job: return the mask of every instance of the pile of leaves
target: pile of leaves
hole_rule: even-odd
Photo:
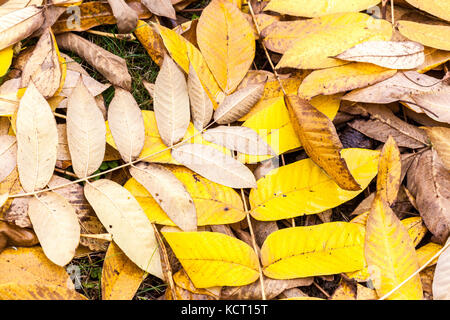
[[[181,0],[116,0],[83,2],[79,0],[5,0],[0,5],[0,299],[86,299],[71,272],[77,258],[102,256],[101,299],[133,299],[144,280],[167,286],[160,299],[450,299],[450,71],[450,2],[446,0],[339,0],[203,1]],[[142,110],[133,95],[136,79],[130,75],[126,60],[88,40],[87,33],[127,41],[137,39],[148,54],[148,65],[157,64],[160,69],[154,82],[143,82],[151,98],[151,110]]]

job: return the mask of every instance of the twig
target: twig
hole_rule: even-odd
[[[318,289],[328,298],[330,298],[330,295],[319,285],[318,285],[314,280],[313,283],[316,287]]]
[[[123,34],[118,34],[105,32],[94,30],[87,30],[86,32],[96,35],[112,38],[122,40],[128,41],[132,41],[136,40],[135,36],[131,33]]]
[[[57,172],[70,176],[76,178],[77,178],[79,177],[75,174],[69,171],[62,169],[54,167],[56,168],[54,170]]]
[[[104,233],[106,234],[80,234],[80,237],[96,239],[103,240],[111,242],[112,240],[112,234],[108,233]]]

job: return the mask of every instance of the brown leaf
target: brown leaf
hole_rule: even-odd
[[[431,141],[433,147],[436,151],[445,167],[450,171],[450,144],[449,140],[450,134],[450,128],[438,127],[429,127],[427,128],[423,128],[426,132]]]
[[[129,91],[131,90],[131,77],[128,71],[126,63],[124,59],[117,56],[104,49],[81,37],[72,33],[66,33],[56,37],[60,49],[72,51],[85,60],[96,69],[112,83]]]
[[[30,247],[35,245],[39,243],[39,242],[35,234],[32,230],[18,227],[7,223],[0,220],[0,253],[7,246],[12,245],[10,246]]]
[[[285,97],[286,106],[288,107],[289,115],[295,131],[305,150],[312,160],[334,179],[339,186],[346,190],[360,190],[360,186],[351,174],[344,160],[339,153],[343,148],[333,124],[329,118],[312,106],[309,102],[298,97],[292,95]]]
[[[407,187],[416,198],[417,206],[426,226],[435,237],[443,244],[450,234],[450,172],[444,167],[435,150],[429,150],[419,155],[418,155],[409,169],[407,175],[408,182]]]
[[[119,33],[128,33],[132,32],[135,28],[137,24],[138,20],[138,16],[136,12],[128,6],[124,0],[108,0],[108,4],[109,3],[115,17],[116,16]]]
[[[151,12],[156,15],[161,16],[168,17],[168,18],[176,20],[176,13],[171,0],[142,0],[142,2],[149,10]]]

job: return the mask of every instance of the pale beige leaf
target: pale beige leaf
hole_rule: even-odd
[[[58,140],[58,136],[56,122],[50,107],[44,98],[31,82],[20,102],[16,123],[17,131],[17,144],[18,148],[17,155],[17,162],[20,179],[23,189],[27,192],[31,192],[43,188],[49,181],[53,173],[56,161]]]
[[[72,51],[82,58],[98,71],[107,79],[112,83],[127,90],[131,90],[131,77],[128,71],[126,63],[124,59],[117,56],[87,40],[81,37],[71,33],[65,33],[56,37],[57,42],[60,49]]]
[[[389,41],[366,41],[355,46],[334,57],[344,60],[371,63],[384,67],[394,69],[412,69],[418,67],[423,63],[425,58],[424,53],[424,47],[419,43],[408,41],[401,42]]]
[[[406,105],[416,112],[418,111],[413,107],[418,107],[423,112],[431,118],[437,121],[450,124],[450,86],[446,85],[432,90],[424,93],[416,94],[411,95],[412,99],[416,104],[411,108],[411,102]]]
[[[230,156],[227,155],[208,145],[196,144],[185,144],[172,149],[172,155],[175,160],[204,177],[214,182],[234,188],[251,188],[256,187],[256,181],[251,171],[244,165]]]
[[[4,82],[0,87],[0,116],[11,116],[17,111],[20,98],[17,97],[17,93],[20,87],[21,81],[20,77],[15,79],[11,79]]]
[[[434,275],[432,288],[433,294],[433,300],[450,300],[450,247],[449,246],[440,256],[437,263]],[[448,243],[450,242],[450,238],[447,242]]]
[[[0,161],[1,165],[0,170],[0,183],[13,171],[16,166],[17,160],[17,142],[15,136],[4,135],[0,135]]]
[[[168,18],[176,20],[176,13],[171,0],[142,0],[142,2],[149,10],[151,12],[156,15],[161,16],[168,17]]]
[[[50,191],[34,197],[30,200],[28,212],[32,225],[46,256],[54,263],[61,266],[68,264],[73,258],[80,239],[80,228],[75,210],[65,198],[55,193]]]
[[[86,198],[94,209],[98,217],[108,232],[112,234],[113,240],[128,257],[132,261],[143,270],[162,279],[163,277],[160,256],[158,249],[158,245],[152,225],[137,201],[126,189],[111,180],[102,179],[94,182],[86,184],[84,191]]]
[[[434,149],[435,149],[439,156],[442,162],[447,169],[450,170],[450,143],[449,139],[450,135],[450,128],[440,127],[426,127],[422,129],[424,129],[430,139]]]
[[[115,17],[117,21],[117,25],[119,32],[123,34],[133,32],[137,25],[138,21],[138,14],[131,8],[127,4],[124,0],[107,0]]]
[[[67,133],[68,143],[74,171],[78,177],[85,177],[96,171],[100,166],[104,158],[106,143],[106,128],[102,113],[96,106],[95,100],[80,79],[76,87],[68,99],[67,110]]]
[[[0,17],[0,50],[10,46],[24,39],[30,35],[41,26],[44,20],[43,12],[42,8],[39,8],[34,5],[13,11],[5,15]]]
[[[203,86],[192,64],[190,64],[189,67],[188,81],[187,83],[190,102],[191,106],[191,110],[192,120],[195,127],[199,130],[201,130],[208,124],[212,117],[214,109],[213,108],[213,104]]]
[[[27,61],[22,72],[21,83],[22,87],[27,87],[30,81],[32,80],[34,84],[44,97],[48,99],[54,95],[60,87],[63,75],[59,61],[58,53],[58,49],[55,45],[55,41],[51,29],[47,29],[40,38],[33,51],[33,52]]]
[[[141,111],[137,103],[131,93],[123,89],[117,87],[115,90],[115,95],[108,108],[108,123],[116,145],[122,157],[125,162],[130,162],[136,159],[143,149],[145,138],[145,129],[144,122]]]
[[[195,206],[191,197],[184,186],[176,177],[172,172],[161,165],[148,163],[141,163],[130,168],[130,172],[133,177],[148,190],[159,205],[173,222],[184,231],[197,231],[197,215]]]
[[[181,140],[186,132],[189,125],[190,115],[189,99],[187,85],[184,74],[167,53],[164,58],[163,64],[155,82],[154,110],[159,133],[163,141],[167,146],[171,146]]]
[[[260,84],[250,85],[242,89],[241,89],[226,97],[216,110],[214,114],[214,120],[219,124],[226,124],[231,123],[239,119],[250,111],[250,110],[256,103],[261,97],[264,92],[264,83]]]
[[[241,153],[253,155],[276,155],[272,148],[252,129],[246,127],[236,126],[219,126],[217,127],[206,131],[202,134],[204,139],[210,142],[224,146],[228,149],[237,151]]]
[[[151,83],[147,81],[143,80],[143,82],[142,82],[145,88],[151,97],[153,100],[154,98],[155,84],[153,83]]]
[[[57,124],[58,138],[58,139],[57,160],[62,161],[69,161],[71,160],[70,153],[67,140],[67,130],[65,122],[64,124]]]

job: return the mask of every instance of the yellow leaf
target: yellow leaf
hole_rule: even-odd
[[[165,46],[174,61],[183,69],[185,73],[189,74],[189,65],[192,64],[199,78],[211,99],[215,102],[221,102],[225,96],[217,83],[206,62],[201,52],[195,46],[173,30],[164,27],[160,25],[155,25],[159,33],[163,40]]]
[[[264,274],[271,278],[284,279],[333,274],[358,270],[362,268],[364,264],[364,228],[356,224],[341,222],[332,222],[313,226],[288,228],[273,232],[267,238],[261,248],[261,258]]]
[[[316,214],[337,206],[357,196],[371,181],[377,173],[378,159],[379,153],[375,151],[362,149],[344,149],[341,154],[346,161],[351,172],[363,189],[356,191],[347,191],[342,189],[322,170],[310,159],[305,159],[273,170],[257,181],[257,188],[250,191],[251,214],[255,219],[264,221],[284,219],[309,214]]]
[[[419,262],[419,266],[421,266],[421,267],[432,257],[440,250],[444,247],[442,245],[430,242],[416,250],[417,257]],[[432,266],[437,263],[438,258],[435,258],[432,262],[428,264],[428,267]]]
[[[439,50],[434,48],[426,47],[425,48],[424,52],[425,56],[425,60],[423,64],[417,68],[417,72],[422,73],[424,73],[437,67],[445,63],[450,60],[450,53],[449,51]]]
[[[298,95],[307,99],[321,94],[328,95],[337,93],[369,86],[389,78],[395,75],[397,71],[367,63],[352,63],[341,66],[314,71],[304,79],[298,90]]]
[[[153,61],[160,66],[162,65],[164,53],[164,44],[159,36],[145,21],[139,20],[134,33],[139,41],[143,46]]]
[[[414,247],[416,247],[421,241],[424,237],[428,231],[424,224],[423,225],[423,221],[421,217],[412,217],[404,219],[400,221],[407,230]]]
[[[411,21],[398,21],[398,28],[401,34],[407,38],[413,41],[419,42],[425,46],[443,50],[450,51],[450,40],[448,36],[450,29],[450,25],[446,24],[439,25],[429,24],[420,23]]]
[[[410,4],[418,9],[429,13],[435,16],[445,20],[450,21],[450,2],[447,0],[405,0]]]
[[[406,229],[387,204],[378,194],[372,205],[366,227],[365,250],[365,256],[373,284],[379,296],[383,296],[416,271],[419,267],[418,261],[411,238],[410,238]],[[417,275],[392,294],[389,299],[421,300],[423,296],[421,283],[419,275]]]
[[[333,178],[340,187],[346,190],[351,190],[355,191],[361,189],[359,185],[351,174],[345,161],[339,154],[343,147],[332,121],[321,112],[314,107],[307,101],[295,95],[285,97],[285,102],[289,112],[289,116],[295,132],[306,152],[311,159],[329,175]]]
[[[134,296],[140,285],[145,278],[147,274],[133,263],[114,242],[111,242],[106,253],[102,269],[101,287],[103,300],[131,300]]]
[[[0,51],[0,77],[4,76],[7,72],[11,64],[13,56],[13,51],[12,46],[9,47],[4,49]]]
[[[197,28],[197,41],[200,49],[210,69],[222,90],[228,95],[234,91],[246,74],[250,67],[255,57],[255,39],[253,30],[241,11],[237,7],[225,0],[213,0],[202,12]]]
[[[197,294],[208,295],[216,298],[220,297],[220,295],[221,287],[213,287],[205,289],[200,289],[196,288],[184,270],[185,269],[181,269],[173,275],[173,279],[176,285],[195,294]],[[219,294],[215,294],[209,291],[215,291]]]
[[[378,173],[377,182],[377,192],[389,205],[393,205],[393,204],[397,198],[397,196],[401,181],[401,165],[400,152],[394,139],[390,135],[381,152],[380,156]]]
[[[264,9],[264,11],[273,11],[278,13],[304,17],[317,17],[334,13],[351,12],[358,12],[377,5],[382,0],[360,0],[356,1],[352,0],[341,0],[337,1],[321,0],[312,1],[310,0],[272,0]]]
[[[0,268],[2,271],[0,274],[0,284],[5,284],[9,282],[13,282],[17,284],[27,284],[52,285],[71,289],[75,289],[70,277],[64,268],[52,263],[45,255],[41,247],[37,246],[38,247],[24,248],[6,248],[0,255]]]
[[[241,199],[238,193],[231,188],[217,184],[203,177],[184,167],[178,166],[166,167],[182,182],[193,199],[197,214],[197,222],[199,226],[221,224],[228,224],[238,222],[245,218],[245,213]],[[164,225],[175,226],[175,225],[157,203],[146,189],[133,178],[126,182],[124,186],[137,200],[150,220],[155,223]]]
[[[257,280],[259,276],[258,267],[258,259],[252,248],[242,241],[224,234],[211,232],[162,232],[167,241],[196,288],[204,288],[216,286],[240,286],[250,284]]]
[[[338,59],[330,58],[339,54],[352,47],[365,41],[385,41],[390,40],[392,33],[392,28],[390,23],[385,20],[379,19],[375,19],[366,14],[360,13],[345,13],[341,14],[335,14],[309,20],[313,26],[304,28],[297,33],[297,39],[290,48],[286,51],[276,67],[277,69],[289,67],[300,69],[316,69],[327,68],[341,65],[347,63]],[[317,23],[321,27],[314,28]],[[309,33],[310,28],[314,31]]]

